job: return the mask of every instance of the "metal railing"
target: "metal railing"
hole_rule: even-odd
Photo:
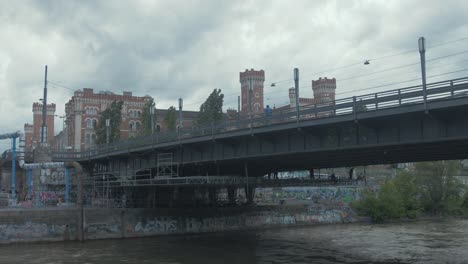
[[[422,85],[417,85],[408,87],[369,94],[339,99],[327,103],[304,105],[301,106],[298,114],[294,108],[281,111],[274,111],[272,115],[258,114],[251,118],[247,117],[232,121],[225,121],[204,126],[200,126],[189,129],[181,129],[176,132],[157,133],[149,136],[143,136],[138,138],[120,141],[107,145],[99,145],[80,152],[53,153],[53,157],[57,160],[78,159],[90,158],[100,155],[111,154],[115,151],[128,150],[149,146],[157,146],[158,144],[199,137],[214,137],[217,135],[256,128],[304,121],[309,120],[327,118],[337,116],[353,114],[357,120],[359,113],[424,103]],[[468,77],[438,82],[427,84],[427,101],[445,100],[460,97],[468,97]]]

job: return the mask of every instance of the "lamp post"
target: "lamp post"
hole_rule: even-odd
[[[299,70],[298,68],[294,68],[294,74],[295,90],[295,94],[296,108],[297,122],[299,122]]]
[[[181,98],[179,98],[179,121],[178,119],[179,123],[178,129],[179,131],[182,127],[182,113],[183,103],[183,99]]]
[[[106,142],[107,146],[109,143],[110,123],[110,119],[106,119]]]
[[[155,110],[154,103],[150,106],[150,110],[151,126],[151,134],[154,134],[154,114]]]
[[[427,103],[426,84],[426,76],[425,57],[425,39],[424,37],[420,37],[418,41],[419,51],[420,55],[421,67],[422,78],[423,94],[424,107],[426,114],[427,112]]]
[[[62,152],[64,149],[66,144],[65,143],[65,121],[66,115],[61,115],[63,116],[57,115],[53,115],[55,116],[62,119],[62,140],[61,145],[60,147]]]

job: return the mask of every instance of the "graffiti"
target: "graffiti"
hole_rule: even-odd
[[[177,220],[174,219],[169,217],[156,217],[156,218],[149,220],[144,223],[143,222],[139,222],[134,226],[134,230],[135,232],[146,233],[173,233],[177,231],[178,230],[177,225]]]
[[[44,223],[25,222],[25,223],[20,225],[4,224],[0,225],[0,240],[29,240],[37,238],[58,237],[63,235],[65,229],[65,225],[48,225]]]
[[[256,189],[255,200],[258,203],[266,203],[270,202],[275,204],[286,201],[300,201],[308,203],[331,203],[348,204],[352,201],[360,199],[361,188],[349,187],[285,187],[283,188],[264,188]]]
[[[87,232],[90,233],[102,233],[106,234],[113,233],[119,233],[119,227],[117,224],[107,223],[91,223],[87,225]]]
[[[234,217],[230,217],[208,218],[201,219],[193,218],[188,218],[186,221],[186,228],[187,232],[200,232],[221,231],[239,229],[240,226],[244,226],[245,220],[242,216],[238,216]]]

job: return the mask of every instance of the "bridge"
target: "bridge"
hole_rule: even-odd
[[[127,175],[136,175],[140,173],[148,173],[156,176],[159,170],[169,169],[179,176],[214,175],[219,176],[238,175],[259,176],[276,171],[297,170],[434,160],[467,158],[468,141],[468,77],[427,84],[426,97],[421,85],[340,99],[331,103],[300,106],[300,111],[275,112],[270,116],[258,116],[186,130],[181,130],[176,133],[162,133],[95,147],[79,153],[54,153],[54,160],[61,161],[73,159],[85,164],[95,172],[116,172]],[[165,154],[171,154],[170,163],[158,162],[159,156]]]

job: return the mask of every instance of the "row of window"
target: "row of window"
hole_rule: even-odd
[[[135,117],[137,118],[142,116],[142,114],[140,110],[138,110],[130,109],[129,112],[129,116],[131,117]]]
[[[91,128],[95,129],[97,127],[97,123],[98,123],[97,119],[86,119],[86,128]]]
[[[129,129],[132,131],[136,131],[140,129],[141,127],[141,123],[137,121],[136,122],[132,121],[130,121],[129,124]]]
[[[97,115],[98,111],[98,108],[96,107],[86,107],[85,110],[86,115]]]

